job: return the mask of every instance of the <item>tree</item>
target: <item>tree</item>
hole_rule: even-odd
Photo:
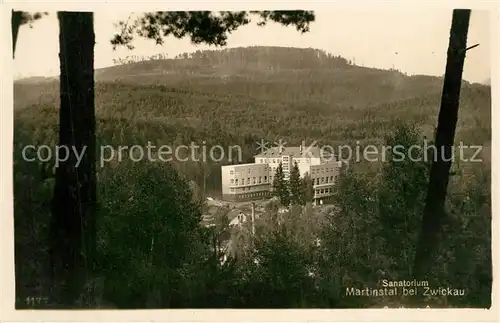
[[[202,190],[196,181],[191,180],[188,182],[189,187],[190,187],[193,198],[193,201],[200,204],[202,206],[203,206],[205,201],[203,192],[202,191]]]
[[[44,15],[47,15],[47,13],[41,13],[37,12],[32,14],[26,12],[18,11],[12,11],[11,22],[12,35],[13,51],[13,57],[15,57],[15,52],[17,41],[18,34],[20,26],[24,24],[29,24],[30,27],[32,27],[32,22],[39,19]]]
[[[290,197],[290,201],[292,205],[300,205],[304,199],[304,193],[303,188],[301,184],[300,172],[297,163],[295,162],[291,170],[290,174],[289,185]]]
[[[460,92],[461,88],[463,68],[465,58],[468,29],[471,9],[455,9],[453,13],[446,68],[444,79],[442,96],[435,141],[438,153],[431,167],[430,177],[427,192],[427,197],[422,221],[422,225],[414,261],[414,273],[418,276],[425,277],[430,268],[433,256],[437,248],[438,238],[445,215],[444,207],[449,179],[452,160],[452,151],[458,115]]]
[[[163,37],[171,35],[177,38],[183,38],[188,35],[194,44],[206,43],[210,45],[225,46],[230,33],[251,22],[250,17],[252,15],[260,17],[259,26],[265,26],[268,21],[273,21],[281,24],[285,26],[294,25],[296,29],[302,33],[309,32],[309,23],[314,21],[315,17],[313,12],[297,10],[298,11],[239,11],[235,12],[225,11],[221,11],[217,13],[208,11],[189,11],[161,12],[147,13],[133,21],[131,24],[122,21],[117,24],[121,27],[121,32],[115,35],[111,41],[114,48],[119,45],[125,45],[130,49],[134,49],[132,42],[134,38],[134,34],[151,39],[155,40],[157,44],[163,44]]]
[[[304,205],[313,200],[314,196],[313,180],[311,178],[309,174],[310,173],[306,173],[304,177],[301,179],[302,193],[302,203],[300,204]]]
[[[70,153],[68,159],[60,163],[56,170],[50,229],[50,250],[54,284],[61,284],[61,289],[54,298],[61,304],[72,305],[80,292],[88,276],[93,273],[96,236],[96,148],[94,98],[94,49],[95,37],[93,29],[93,14],[86,12],[58,12],[60,32],[59,36],[60,48],[60,92],[59,145],[83,153],[79,165],[75,154]]]
[[[103,242],[99,254],[101,274],[105,276],[104,294],[106,299],[111,301],[120,308],[153,307],[165,307],[178,306],[203,289],[191,285],[204,283],[198,278],[192,277],[194,269],[205,266],[206,255],[214,253],[208,250],[209,243],[205,228],[199,225],[202,216],[199,202],[194,199],[190,186],[171,165],[144,162],[121,163],[118,170],[111,170],[106,185],[107,194],[112,195],[102,209],[104,215],[99,228]]]
[[[198,164],[199,168],[199,172],[202,178],[201,185],[201,186],[202,199],[204,199],[206,195],[206,185],[207,179],[210,175],[210,165],[205,161],[203,161],[203,157],[201,153],[200,154]]]
[[[288,188],[288,184],[284,176],[283,168],[281,162],[277,167],[273,182],[273,194],[277,197],[278,197],[280,201],[283,206],[288,207],[290,203],[290,193]]]
[[[315,289],[314,279],[309,274],[312,263],[311,254],[308,247],[309,241],[296,241],[289,230],[284,229],[268,232],[257,239],[252,263],[248,263],[245,269],[249,272],[243,282],[242,292],[245,303],[243,307],[250,308],[308,308],[314,303]]]
[[[420,223],[425,199],[425,190],[429,173],[427,163],[423,161],[416,162],[415,160],[423,160],[424,153],[419,151],[419,156],[412,156],[413,160],[406,158],[399,160],[395,154],[383,165],[377,195],[379,213],[378,217],[382,232],[381,236],[385,243],[384,252],[393,262],[393,268],[409,277],[412,276],[412,264],[418,233],[418,227]],[[397,124],[394,134],[386,137],[386,147],[404,147],[407,152],[412,147],[416,147],[421,141],[421,137],[417,128],[411,125]]]
[[[320,268],[322,280],[322,286],[328,296],[328,307],[352,307],[357,300],[345,295],[345,286],[363,285],[368,286],[379,279],[371,266],[375,262],[380,263],[377,256],[378,250],[383,250],[378,242],[379,236],[379,226],[377,222],[377,202],[373,197],[378,185],[372,178],[362,173],[356,172],[351,169],[345,171],[338,184],[338,193],[334,197],[334,203],[338,210],[327,214],[320,236],[323,258],[320,263]],[[338,303],[339,301],[348,303]]]

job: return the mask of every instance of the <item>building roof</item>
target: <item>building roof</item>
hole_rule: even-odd
[[[295,147],[284,147],[280,153],[280,147],[272,147],[261,153],[254,156],[255,157],[265,157],[269,158],[285,156],[291,156],[297,158],[301,158],[314,157],[318,158],[321,157],[321,151],[319,147],[302,147],[299,146]]]
[[[227,167],[250,167],[248,166],[255,167],[264,167],[267,165],[263,164],[250,163],[246,163],[244,164],[239,164],[225,165],[221,166],[222,168]]]

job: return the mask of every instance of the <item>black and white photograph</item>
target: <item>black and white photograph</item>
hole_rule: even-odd
[[[493,14],[492,10],[439,6],[379,6],[378,11],[360,6],[328,6],[310,11],[307,3],[295,9],[252,5],[235,7],[179,11],[176,6],[161,2],[161,11],[120,8],[120,4],[81,12],[40,2],[32,12],[12,2],[8,10],[11,43],[2,45],[13,75],[13,129],[9,170],[12,209],[5,206],[3,216],[12,217],[15,282],[15,310],[248,309],[490,309],[492,305],[492,59]]]

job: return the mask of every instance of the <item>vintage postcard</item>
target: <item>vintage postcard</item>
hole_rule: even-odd
[[[498,106],[498,76],[491,73],[498,66],[498,5],[487,3],[416,3],[354,3],[119,3],[7,3],[2,6],[3,22],[3,142],[8,148],[2,162],[3,179],[2,284],[7,292],[2,304],[2,321],[258,321],[409,320],[494,321],[498,311],[494,294],[494,238],[492,186],[492,106]]]

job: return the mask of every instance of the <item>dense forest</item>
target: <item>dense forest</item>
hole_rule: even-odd
[[[383,306],[388,300],[346,297],[345,287],[376,287],[380,279],[403,279],[411,277],[411,265],[426,192],[428,165],[422,162],[350,162],[350,167],[342,173],[334,207],[319,214],[309,206],[291,209],[282,226],[273,221],[275,208],[267,210],[269,219],[253,238],[241,231],[234,259],[221,265],[212,247],[227,225],[224,214],[220,214],[220,224],[207,231],[198,225],[205,208],[203,197],[220,195],[220,166],[231,161],[211,162],[134,163],[126,160],[106,163],[98,168],[100,276],[94,279],[100,299],[92,303],[119,308],[150,307],[352,307]],[[96,71],[97,145],[104,146],[188,145],[193,142],[226,147],[239,144],[243,149],[243,162],[253,162],[257,141],[282,139],[295,146],[303,141],[335,146],[346,145],[420,144],[424,137],[433,138],[442,87],[442,78],[360,67],[341,57],[313,49],[266,47],[251,47],[182,54],[172,60],[159,57],[146,61],[126,63]],[[435,306],[489,307],[491,290],[491,198],[490,194],[491,86],[463,82],[456,142],[483,146],[481,163],[456,162],[447,200],[448,224],[434,277],[428,277],[432,285],[467,289],[467,296],[459,298],[441,297],[425,301]],[[20,154],[26,144],[56,146],[58,129],[59,88],[57,80],[21,81],[14,85],[14,179],[17,292],[21,307],[25,296],[47,292],[45,245],[53,182],[52,163],[25,162]],[[82,290],[82,304],[88,302]]]

